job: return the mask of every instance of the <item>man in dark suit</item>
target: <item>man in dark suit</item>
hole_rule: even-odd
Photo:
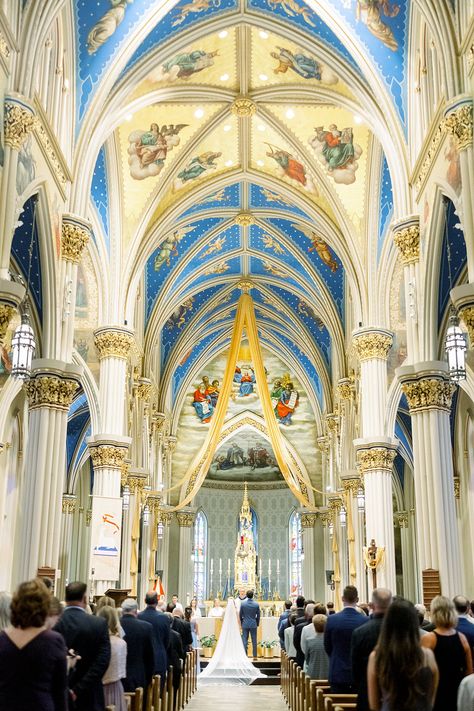
[[[285,650],[284,635],[284,631],[286,627],[292,605],[291,601],[285,601],[285,607],[284,611],[280,615],[277,628],[280,642],[281,649]]]
[[[87,587],[85,583],[79,582],[73,582],[66,586],[65,598],[66,602],[66,608],[54,629],[64,637],[68,649],[72,649],[80,658],[71,672],[69,678],[70,697],[71,701],[70,708],[76,711],[104,711],[105,707],[102,678],[110,662],[111,648],[108,627],[105,619],[92,616],[86,612],[87,602]]]
[[[146,690],[152,679],[154,666],[153,629],[150,623],[137,619],[138,611],[136,599],[128,598],[122,602],[122,615],[120,623],[125,635],[124,639],[127,644],[126,678],[122,680],[124,691],[134,691],[139,687],[143,687],[146,697]]]
[[[173,629],[172,624],[175,618],[173,618],[172,613],[168,612],[166,614],[170,624],[170,639],[168,649],[168,663],[173,669],[173,688],[174,692],[173,701],[173,708],[177,707],[176,706],[177,695],[184,671],[184,666],[186,655],[181,636],[178,632]]]
[[[344,589],[342,599],[344,609],[340,612],[328,617],[325,630],[324,641],[324,646],[329,658],[329,680],[331,687],[331,693],[354,693],[354,687],[352,683],[351,662],[351,638],[354,630],[368,621],[367,616],[356,609],[356,605],[358,601],[358,592],[354,586],[349,585]]]
[[[239,615],[242,629],[242,639],[245,651],[247,650],[248,640],[249,633],[252,641],[253,656],[255,660],[257,657],[257,630],[260,620],[260,607],[253,599],[254,592],[250,590],[246,594],[246,599],[241,603]]]
[[[471,618],[468,614],[470,603],[466,597],[459,595],[454,598],[453,600],[458,616],[458,620],[457,631],[465,635],[466,638],[471,649],[472,654],[474,655],[474,625]]]
[[[368,695],[367,688],[367,671],[368,661],[370,654],[376,646],[385,614],[392,601],[392,595],[390,590],[383,588],[373,589],[372,598],[373,614],[369,621],[353,631],[351,641],[351,650],[352,678],[355,689],[358,695],[357,706],[357,711],[369,711]]]
[[[307,601],[305,608],[305,618],[296,622],[293,637],[293,644],[296,650],[296,661],[297,665],[303,668],[304,662],[304,654],[301,647],[301,640],[303,629],[308,625],[312,624],[312,621],[314,614],[315,605],[313,601]]]
[[[168,665],[167,656],[167,649],[169,644],[170,632],[170,625],[168,619],[164,613],[157,610],[158,598],[157,592],[153,591],[146,594],[145,600],[146,608],[138,614],[138,619],[150,623],[153,628],[153,636],[154,664],[153,673],[161,676],[162,686],[166,678],[166,673]]]
[[[167,612],[171,613],[172,617],[172,621],[171,628],[180,635],[184,651],[186,652],[192,650],[193,643],[191,626],[189,622],[183,619],[183,612],[171,602],[167,607]]]
[[[296,617],[294,624],[295,626],[301,622],[305,621],[305,610],[306,602],[304,596],[298,596],[295,601],[296,609],[290,609],[290,614],[295,613]],[[287,621],[282,622],[281,631],[284,637],[284,632],[289,626],[289,615],[286,620]]]

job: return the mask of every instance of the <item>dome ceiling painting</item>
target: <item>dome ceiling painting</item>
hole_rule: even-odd
[[[346,373],[348,313],[361,314],[368,304],[367,265],[380,261],[396,200],[404,201],[403,191],[397,191],[397,169],[406,162],[405,121],[405,61],[408,2],[369,2],[365,0],[318,1],[284,0],[191,0],[174,4],[142,0],[101,0],[93,5],[85,1],[77,3],[77,140],[87,143],[90,130],[102,136],[94,154],[95,165],[90,194],[90,211],[99,258],[106,264],[112,253],[120,255],[125,311],[134,322],[138,303],[145,328],[144,352],[159,382],[163,408],[172,411],[175,424],[186,407],[185,419],[193,416],[189,388],[198,387],[205,364],[222,357],[228,347],[243,282],[252,295],[263,348],[284,360],[309,399],[316,423],[333,408],[331,384]]]

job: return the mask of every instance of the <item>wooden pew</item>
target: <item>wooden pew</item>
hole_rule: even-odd
[[[143,702],[144,692],[142,687],[138,687],[134,692],[125,692],[125,698],[129,700],[128,700],[130,711],[142,711],[143,706]]]
[[[316,687],[316,711],[332,711],[334,705],[341,705],[346,708],[356,708],[357,702],[357,694],[333,694],[326,690],[320,687]],[[325,703],[327,699],[328,703]],[[349,706],[345,705],[349,704]]]

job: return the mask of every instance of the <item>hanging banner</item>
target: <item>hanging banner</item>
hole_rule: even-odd
[[[94,496],[92,507],[91,530],[91,579],[96,579],[113,581],[119,579],[121,538],[122,530],[122,502],[121,498]]]

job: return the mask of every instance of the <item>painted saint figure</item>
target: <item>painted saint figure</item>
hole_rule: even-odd
[[[294,388],[293,383],[287,381],[280,396],[276,409],[276,415],[281,424],[287,425],[291,425],[292,417],[299,402],[299,394]]]
[[[217,168],[215,160],[221,156],[222,152],[213,152],[209,151],[192,158],[182,171],[178,175],[178,179],[184,183],[188,181],[193,180],[199,177],[208,170]]]
[[[133,178],[140,180],[150,176],[159,175],[166,161],[168,152],[180,143],[179,132],[188,124],[175,124],[164,125],[160,128],[157,123],[152,123],[148,131],[138,130],[132,132],[128,137],[129,145],[128,149],[130,173]]]
[[[205,385],[202,383],[194,393],[194,399],[192,403],[197,415],[201,421],[201,423],[208,423],[213,415],[214,409],[211,402],[211,397],[207,394]]]
[[[305,168],[304,168],[303,164],[296,159],[287,151],[271,146],[268,144],[270,148],[271,152],[267,152],[266,155],[274,160],[280,167],[286,176],[296,181],[305,186],[307,181]]]
[[[280,397],[283,391],[283,387],[282,383],[280,379],[276,379],[273,384],[272,391],[271,389],[270,397],[273,407],[276,413],[277,405],[280,399]]]
[[[390,27],[382,21],[381,17],[382,11],[386,17],[393,18],[397,16],[401,6],[394,4],[390,4],[390,0],[357,0],[356,13],[356,19],[365,23],[369,31],[386,46],[393,51],[398,51],[398,43]]]
[[[279,62],[278,66],[274,70],[275,74],[285,73],[290,69],[300,76],[305,79],[312,79],[321,80],[321,65],[312,58],[300,53],[293,54],[289,49],[278,47],[279,52],[271,52],[271,56]]]
[[[358,167],[357,161],[362,153],[362,149],[358,144],[354,143],[353,136],[353,129],[349,127],[339,130],[336,124],[330,124],[327,130],[320,126],[315,128],[315,134],[309,138],[309,143],[318,155],[319,159],[325,164],[329,173],[336,183],[351,184],[355,181],[355,173]]]
[[[183,53],[176,55],[162,65],[162,75],[168,75],[170,79],[180,78],[181,79],[189,79],[192,75],[214,65],[214,57],[218,55],[218,51],[208,52],[196,49],[188,53]]]
[[[240,380],[239,397],[245,397],[250,395],[254,393],[253,386],[255,382],[255,377],[254,372],[252,368],[243,371]]]
[[[212,405],[215,410],[219,394],[220,390],[219,389],[219,380],[213,380],[211,384],[207,386],[206,392],[210,396]]]

